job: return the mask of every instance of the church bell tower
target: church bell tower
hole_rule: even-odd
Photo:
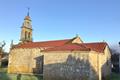
[[[32,29],[33,31],[31,23],[31,19],[29,15],[29,7],[28,10],[27,16],[25,16],[24,21],[21,28],[21,35],[20,40],[22,43],[27,42],[32,42]]]

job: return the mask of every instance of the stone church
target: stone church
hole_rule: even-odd
[[[9,56],[8,73],[12,73],[29,74],[43,74],[43,76],[44,80],[101,80],[107,76],[109,76],[111,71],[111,65],[110,58],[111,56],[109,47],[107,43],[105,42],[101,42],[87,43],[83,42],[81,38],[78,36],[74,37],[71,39],[55,40],[51,41],[33,42],[32,35],[32,30],[31,19],[28,12],[27,16],[25,16],[24,21],[21,28],[21,32],[20,41],[18,44],[14,45],[12,45]]]

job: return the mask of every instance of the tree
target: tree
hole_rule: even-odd
[[[0,43],[0,53],[4,52],[3,51],[3,48],[6,44],[4,40],[3,42]]]

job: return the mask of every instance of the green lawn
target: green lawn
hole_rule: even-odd
[[[7,68],[0,68],[0,72],[7,72]]]
[[[111,80],[120,80],[120,74],[118,74],[112,73],[111,78]]]
[[[16,74],[12,74],[0,73],[0,80],[42,80],[42,77],[41,76],[29,75],[20,75],[20,76]]]
[[[43,80],[42,77],[43,76],[37,75],[29,75],[27,74],[28,75],[24,74],[25,75],[21,74],[23,75],[17,74],[7,74],[7,68],[0,68],[0,80]]]
[[[37,75],[26,75],[12,74],[7,74],[7,68],[0,68],[0,80],[43,80],[42,77],[43,76]],[[120,74],[118,74],[112,73],[110,77],[109,76],[107,80],[120,80]]]

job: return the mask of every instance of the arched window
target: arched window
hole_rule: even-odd
[[[27,39],[27,31],[25,31],[25,39]]]
[[[30,39],[30,35],[31,35],[29,31],[28,36],[29,40]]]

